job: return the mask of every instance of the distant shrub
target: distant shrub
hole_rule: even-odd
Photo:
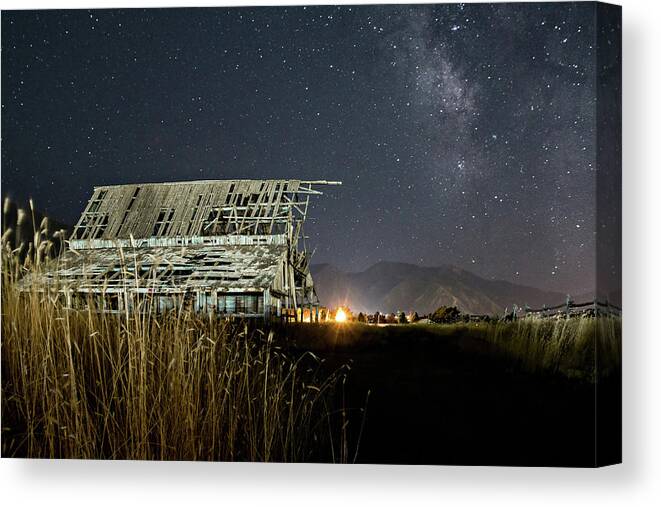
[[[398,323],[398,319],[396,315],[394,314],[388,314],[384,316],[384,322],[388,324],[396,324]]]
[[[430,321],[437,323],[454,323],[460,321],[461,313],[456,306],[440,306],[430,317]]]

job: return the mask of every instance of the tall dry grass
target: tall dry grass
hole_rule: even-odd
[[[527,371],[542,373],[558,373],[571,378],[577,378],[595,382],[600,378],[606,378],[620,373],[622,348],[621,333],[621,318],[617,316],[600,315],[596,317],[536,318],[530,317],[511,322],[501,322],[466,324],[468,333],[475,337],[493,344],[501,351],[513,358]]]
[[[67,308],[56,290],[19,292],[16,282],[27,273],[40,270],[45,259],[36,254],[40,246],[29,246],[33,254],[22,258],[7,243],[2,248],[2,456],[62,458],[263,461],[349,461],[350,456],[342,410],[334,410],[334,397],[342,385],[344,369],[322,376],[317,358],[308,352],[293,358],[273,343],[273,335],[239,322],[223,321],[181,310],[157,316],[148,298],[134,301],[139,312],[116,314],[98,312],[90,299],[87,311]]]

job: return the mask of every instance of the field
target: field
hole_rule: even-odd
[[[16,282],[26,270],[40,269],[38,263],[22,263],[6,249],[3,253],[2,302],[2,456],[23,457],[192,460],[534,465],[588,466],[618,460],[620,449],[620,390],[621,319],[606,316],[432,325],[298,324],[266,329],[185,312],[155,315],[147,298],[139,301],[140,314],[110,314],[89,310],[71,310],[52,294],[16,291]]]
[[[603,316],[596,318],[582,318],[446,325],[402,325],[379,327],[356,324],[289,327],[290,346],[314,350],[325,359],[328,369],[347,362],[351,368],[346,385],[348,406],[366,406],[358,461],[365,463],[397,463],[482,465],[591,466],[620,460],[621,428],[620,318]],[[594,365],[595,350],[599,366]]]

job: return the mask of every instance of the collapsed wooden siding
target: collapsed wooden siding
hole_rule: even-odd
[[[288,237],[284,234],[276,235],[254,235],[250,236],[244,235],[206,236],[172,237],[133,238],[127,239],[123,238],[105,239],[73,240],[69,240],[70,248],[75,250],[121,248],[158,247],[200,245],[288,245]]]
[[[61,291],[68,291],[109,293],[127,291],[161,294],[180,293],[200,290],[218,292],[261,292],[273,286],[279,273],[286,261],[287,247],[280,245],[237,246],[195,245],[183,247],[156,247],[92,249],[81,251],[69,251],[54,263],[51,269],[35,277],[28,277],[22,281],[23,285],[51,287]]]

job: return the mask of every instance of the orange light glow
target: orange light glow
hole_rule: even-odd
[[[342,322],[346,322],[347,318],[347,316],[345,312],[344,312],[342,308],[340,308],[336,313],[335,317],[335,321],[340,323]]]

